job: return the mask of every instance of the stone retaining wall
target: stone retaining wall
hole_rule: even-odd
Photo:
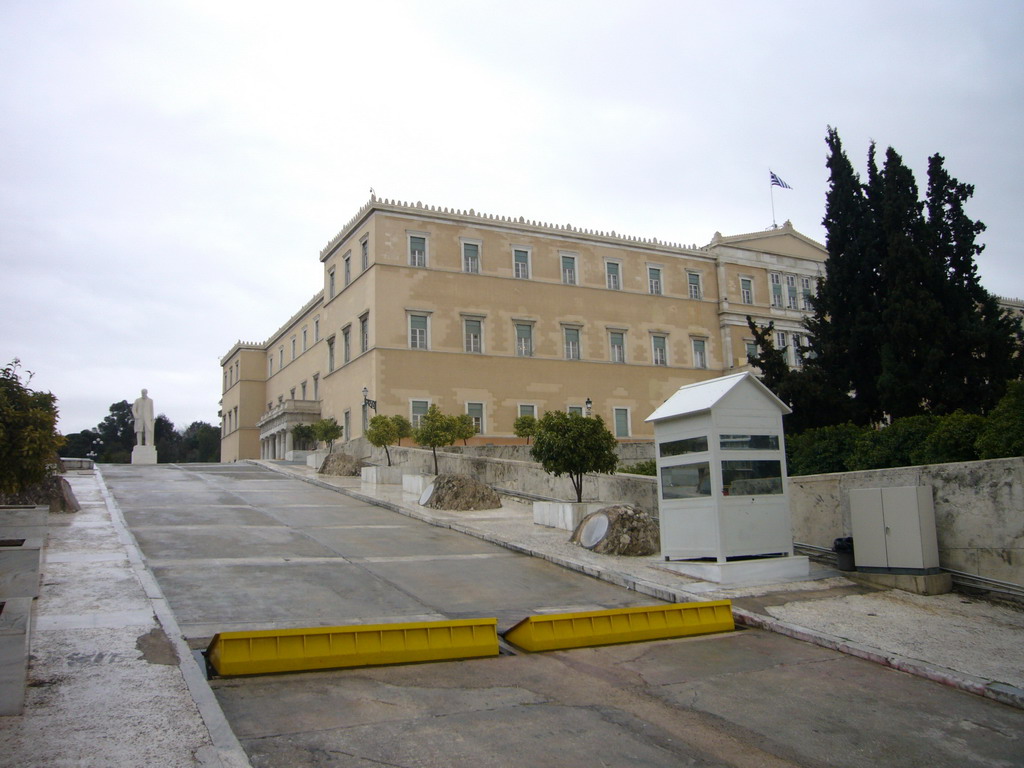
[[[1024,586],[1024,458],[1003,459],[805,476],[789,478],[794,540],[830,549],[835,538],[851,535],[849,493],[850,489],[924,485],[932,486],[941,567]]]
[[[831,549],[835,537],[850,536],[849,489],[930,484],[933,489],[941,567],[1024,586],[1024,458],[996,460],[793,477],[789,481],[794,541]],[[575,495],[568,477],[554,478],[532,462],[476,456],[466,452],[438,452],[440,472],[471,475],[490,485],[547,498],[575,501]],[[657,481],[653,477],[621,474],[585,476],[583,500],[632,504],[657,516]],[[391,447],[392,462],[410,472],[434,473],[430,450]],[[384,452],[356,439],[344,449],[373,463],[386,464]],[[526,446],[494,446],[498,448],[522,448]]]

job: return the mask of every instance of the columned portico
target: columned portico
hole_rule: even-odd
[[[312,424],[320,419],[320,401],[298,400],[285,400],[275,406],[264,414],[257,424],[260,430],[260,454],[262,459],[271,460],[285,460],[294,447],[292,428],[299,424]]]

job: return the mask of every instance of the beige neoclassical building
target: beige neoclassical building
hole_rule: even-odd
[[[363,393],[376,402],[378,413],[406,415],[414,424],[432,403],[448,413],[468,413],[477,424],[480,442],[512,440],[516,417],[558,409],[600,414],[620,439],[650,439],[652,434],[644,419],[682,385],[744,369],[752,338],[744,318],[775,322],[777,346],[787,346],[793,366],[800,364],[794,352],[827,254],[822,245],[795,231],[788,222],[778,229],[724,237],[717,233],[708,245],[697,247],[491,215],[371,198],[320,253],[324,286],[265,342],[236,342],[222,359],[222,460],[286,457],[292,426],[332,416],[344,427],[344,440],[363,435],[370,415]]]

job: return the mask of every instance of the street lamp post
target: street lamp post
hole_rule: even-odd
[[[591,398],[589,397],[585,400],[586,414],[589,418],[592,414],[592,407],[593,403]]]

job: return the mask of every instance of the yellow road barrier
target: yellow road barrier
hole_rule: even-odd
[[[244,675],[471,658],[498,655],[497,619],[485,619],[272,630],[217,633],[207,649],[207,659],[219,675]]]
[[[506,640],[527,651],[542,651],[662,639],[735,630],[730,600],[674,604],[585,612],[530,616],[503,634]]]

